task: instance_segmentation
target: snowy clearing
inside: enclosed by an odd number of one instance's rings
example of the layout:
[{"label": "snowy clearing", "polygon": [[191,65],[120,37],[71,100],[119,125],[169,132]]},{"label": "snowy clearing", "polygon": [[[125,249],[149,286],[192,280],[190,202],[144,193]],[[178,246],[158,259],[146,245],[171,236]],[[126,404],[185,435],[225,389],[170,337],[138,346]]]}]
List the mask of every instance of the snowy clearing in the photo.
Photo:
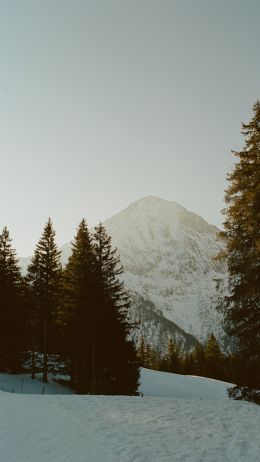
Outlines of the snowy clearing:
[{"label": "snowy clearing", "polygon": [[[142,368],[141,373],[139,391],[145,396],[169,398],[186,399],[219,400],[228,400],[227,389],[232,385],[225,382],[220,381],[203,377],[191,376],[154,371],[148,369]],[[52,380],[47,384],[43,384],[41,380],[41,374],[38,374],[36,380],[31,380],[30,374],[18,375],[0,374],[0,390],[8,392],[27,394],[73,394],[73,391],[68,388],[63,386]]]},{"label": "snowy clearing", "polygon": [[0,373],[0,391],[3,391],[11,393],[28,394],[73,394],[73,391],[66,387],[61,385],[53,380],[49,380],[49,383],[45,384],[41,381],[42,374],[37,374],[37,377],[34,381],[29,374],[17,375],[6,374]]},{"label": "snowy clearing", "polygon": [[217,400],[228,400],[227,389],[233,385],[231,384],[217,380],[201,377],[159,372],[143,368],[141,371],[141,383],[139,389],[143,394],[144,396],[161,397],[167,398],[186,399]]},{"label": "snowy clearing", "polygon": [[[147,395],[156,393],[164,398],[152,397],[120,397],[97,396],[20,394],[0,392],[0,439],[1,461],[16,462],[113,462],[205,462],[259,462],[260,446],[260,407],[253,404],[229,400],[225,392],[228,384],[200,377],[191,377],[157,372],[143,369],[142,374],[142,383],[140,389]],[[0,385],[13,386],[15,382],[21,386],[21,376],[10,376],[0,373]],[[36,381],[32,385],[27,377],[22,390],[28,393],[40,393],[42,382]],[[48,392],[53,393],[69,391],[60,385],[50,383]],[[200,400],[202,392],[207,399]]]}]

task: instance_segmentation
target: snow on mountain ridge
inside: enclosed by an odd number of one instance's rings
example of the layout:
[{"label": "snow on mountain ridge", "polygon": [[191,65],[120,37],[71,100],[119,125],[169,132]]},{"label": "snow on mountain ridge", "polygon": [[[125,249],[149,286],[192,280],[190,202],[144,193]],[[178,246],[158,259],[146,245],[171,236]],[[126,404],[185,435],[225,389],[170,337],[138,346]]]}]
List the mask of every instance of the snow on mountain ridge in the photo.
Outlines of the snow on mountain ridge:
[{"label": "snow on mountain ridge", "polygon": [[194,335],[199,339],[205,339],[209,332],[213,331],[219,336],[221,331],[220,324],[220,317],[216,309],[219,300],[215,280],[221,280],[225,278],[225,268],[223,264],[212,260],[223,248],[223,242],[216,240],[218,229],[214,226],[209,224],[202,218],[174,202],[162,200],[151,195],[134,203],[104,223],[113,239],[113,244],[117,246],[124,266],[124,281],[131,292],[134,301],[136,296],[142,296],[151,301],[163,313],[164,317],[174,322],[185,331]]}]

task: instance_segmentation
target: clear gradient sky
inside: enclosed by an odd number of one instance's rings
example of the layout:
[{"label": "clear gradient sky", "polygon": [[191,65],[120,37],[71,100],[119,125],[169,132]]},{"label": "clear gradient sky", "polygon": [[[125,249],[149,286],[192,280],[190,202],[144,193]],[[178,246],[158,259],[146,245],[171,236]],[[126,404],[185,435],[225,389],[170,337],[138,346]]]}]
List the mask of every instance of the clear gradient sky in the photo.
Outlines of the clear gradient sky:
[{"label": "clear gradient sky", "polygon": [[5,0],[0,0],[0,195],[0,228],[7,223],[19,256],[31,254],[48,217],[52,217],[57,233],[58,244],[62,244],[72,239],[76,227],[84,215],[91,225],[109,217],[137,199],[150,194],[177,202],[220,227],[226,174],[235,162],[229,150],[243,147],[243,138],[240,133],[241,122],[250,120],[252,106],[260,94],[260,0]]}]

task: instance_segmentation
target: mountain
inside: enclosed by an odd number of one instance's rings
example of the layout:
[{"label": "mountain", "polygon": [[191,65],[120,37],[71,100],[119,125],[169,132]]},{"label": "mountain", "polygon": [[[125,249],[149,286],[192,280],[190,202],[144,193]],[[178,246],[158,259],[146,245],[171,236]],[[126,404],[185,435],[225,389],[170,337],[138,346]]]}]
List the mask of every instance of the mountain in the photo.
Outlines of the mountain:
[{"label": "mountain", "polygon": [[[204,219],[172,201],[165,200],[152,196],[148,196],[130,205],[125,209],[103,223],[112,237],[112,243],[119,251],[124,268],[123,279],[131,295],[132,303],[130,316],[134,320],[141,320],[139,330],[135,334],[136,340],[142,330],[147,341],[160,348],[164,348],[166,342],[169,335],[173,336],[182,343],[186,350],[193,347],[197,339],[204,341],[209,332],[213,332],[223,343],[224,338],[221,326],[221,316],[216,309],[221,300],[221,293],[218,288],[226,278],[225,264],[212,260],[223,248],[223,243],[217,239],[218,228],[207,223]],[[71,252],[71,243],[62,246],[62,259],[64,264]]]},{"label": "mountain", "polygon": [[[187,333],[191,334],[200,340],[204,340],[209,332],[213,331],[218,338],[222,336],[221,318],[216,308],[219,303],[219,293],[217,289],[217,281],[222,281],[225,277],[226,268],[223,264],[212,260],[223,248],[223,243],[216,239],[219,230],[197,215],[188,211],[177,203],[149,196],[134,203],[104,223],[113,239],[113,244],[117,246],[124,266],[124,280],[132,295],[134,312],[144,318],[142,328],[146,337],[155,342],[160,330],[155,322],[156,314],[173,323]],[[164,330],[172,330],[170,326],[163,326],[161,321],[159,325]],[[181,334],[176,332],[177,338]]]}]

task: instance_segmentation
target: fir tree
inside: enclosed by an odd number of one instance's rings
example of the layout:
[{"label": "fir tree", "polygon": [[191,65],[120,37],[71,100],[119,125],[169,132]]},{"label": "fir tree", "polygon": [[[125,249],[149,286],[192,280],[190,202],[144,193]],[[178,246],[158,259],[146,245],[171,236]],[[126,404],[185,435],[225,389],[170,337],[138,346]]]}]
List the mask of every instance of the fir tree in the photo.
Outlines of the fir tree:
[{"label": "fir tree", "polygon": [[150,344],[148,343],[146,343],[145,346],[144,363],[144,367],[150,369],[154,368],[153,367],[152,360],[152,348]]},{"label": "fir tree", "polygon": [[188,375],[190,374],[194,374],[195,370],[195,365],[194,354],[192,353],[187,353],[184,355],[183,362],[183,373]]},{"label": "fir tree", "polygon": [[226,299],[224,310],[227,332],[237,340],[239,353],[243,364],[244,374],[240,377],[238,386],[260,389],[260,104],[258,100],[253,108],[253,117],[249,124],[242,124],[242,132],[245,137],[245,146],[242,151],[234,153],[238,160],[232,172],[228,175],[229,187],[226,192],[225,200],[226,202],[224,230],[221,234],[226,243],[226,251],[221,255],[227,260],[229,275],[229,282],[230,294]]},{"label": "fir tree", "polygon": [[170,337],[168,342],[167,349],[166,358],[167,364],[167,368],[169,372],[178,373],[180,373],[181,369],[181,357],[180,350],[179,346],[175,344],[172,337]]},{"label": "fir tree", "polygon": [[208,337],[205,347],[205,372],[208,377],[217,379],[221,380],[225,379],[224,374],[224,356],[216,339],[213,333]]},{"label": "fir tree", "polygon": [[145,343],[144,336],[142,333],[139,340],[139,344],[137,350],[137,356],[139,360],[140,364],[140,366],[145,367],[146,359],[146,350],[145,352],[146,347]]},{"label": "fir tree", "polygon": [[95,315],[95,275],[94,271],[95,257],[92,243],[92,239],[84,218],[78,227],[77,234],[72,245],[72,254],[68,262],[65,273],[66,287],[67,288],[69,312],[67,311],[69,319],[68,325],[70,326],[69,337],[70,335],[70,349],[69,353],[71,357],[72,367],[72,384],[79,393],[90,393],[92,390],[93,375],[95,365],[93,336],[94,322],[97,322]]},{"label": "fir tree", "polygon": [[39,252],[36,250],[32,258],[29,266],[27,271],[27,275],[26,279],[28,284],[28,293],[27,308],[29,312],[30,325],[29,326],[29,345],[31,356],[31,373],[32,379],[35,379],[36,365],[36,352],[40,347],[40,331],[41,309],[40,305],[41,301],[42,281],[40,269],[39,258]]},{"label": "fir tree", "polygon": [[96,276],[95,290],[96,294],[96,306],[93,327],[93,362],[92,385],[92,393],[119,394],[133,394],[137,391],[139,373],[137,357],[134,343],[129,338],[131,326],[127,318],[129,306],[129,298],[119,277],[123,270],[116,249],[112,249],[111,242],[111,238],[107,233],[101,223],[95,230],[94,239],[96,262],[96,266],[95,270]]},{"label": "fir tree", "polygon": [[197,342],[193,353],[194,361],[194,374],[197,375],[201,376],[205,376],[206,371],[205,368],[205,350],[204,346]]},{"label": "fir tree", "polygon": [[0,366],[1,370],[8,370],[15,373],[19,370],[21,357],[20,356],[24,335],[24,322],[22,309],[21,286],[22,280],[15,251],[12,247],[11,241],[7,227],[4,227],[0,237]]},{"label": "fir tree", "polygon": [[57,319],[60,299],[62,276],[60,257],[60,252],[55,241],[55,232],[50,218],[44,228],[43,233],[38,243],[33,257],[31,263],[28,268],[28,273],[27,277],[31,288],[33,300],[32,327],[32,351],[35,352],[36,342],[43,354],[43,381],[48,382],[48,354],[53,347],[55,336],[55,326]]},{"label": "fir tree", "polygon": [[148,343],[146,344],[145,345],[144,365],[144,367],[154,370],[159,370],[160,366],[160,356],[158,352]]}]

